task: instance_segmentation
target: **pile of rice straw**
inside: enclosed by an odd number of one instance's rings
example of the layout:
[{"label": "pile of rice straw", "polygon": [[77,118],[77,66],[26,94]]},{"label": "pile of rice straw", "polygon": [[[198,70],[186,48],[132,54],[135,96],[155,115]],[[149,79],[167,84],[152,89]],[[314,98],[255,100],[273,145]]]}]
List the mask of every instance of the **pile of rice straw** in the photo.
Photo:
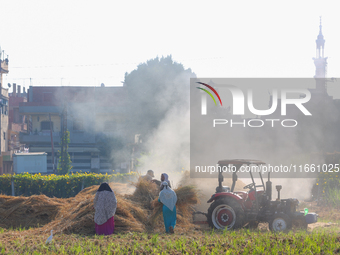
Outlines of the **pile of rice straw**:
[{"label": "pile of rice straw", "polygon": [[132,195],[127,195],[126,197],[135,202],[139,204],[144,208],[149,210],[152,209],[151,202],[158,196],[159,192],[159,186],[158,186],[154,183],[141,179],[142,180],[140,180],[134,184],[136,188]]},{"label": "pile of rice straw", "polygon": [[36,195],[28,197],[16,197],[10,196],[0,195],[0,227],[6,228],[7,227],[11,227],[15,228],[22,227],[28,228],[29,227],[33,227],[45,225],[54,219],[58,213],[59,210],[63,207],[65,203],[64,199],[50,198],[44,195]]},{"label": "pile of rice straw", "polygon": [[[59,212],[55,220],[50,223],[47,227],[55,230],[58,232],[71,233],[94,234],[94,217],[95,211],[93,205],[94,196],[99,186],[92,186],[79,193],[74,199],[74,203],[64,206]],[[136,204],[120,195],[116,193],[117,202],[118,204],[115,216],[115,231],[121,232],[128,231],[134,231],[141,232],[145,230],[143,222],[147,220],[145,215],[147,215],[145,211]]]},{"label": "pile of rice straw", "polygon": [[[16,197],[0,195],[0,227],[7,228],[17,228],[42,227],[36,230],[47,233],[52,229],[57,233],[74,233],[88,235],[95,233],[94,212],[93,201],[96,192],[99,186],[92,186],[85,189],[74,197],[65,199],[55,198],[50,198],[44,195],[37,195],[29,197]],[[157,202],[159,191],[159,186],[143,181],[141,181],[136,184],[136,191],[131,195],[121,195],[116,192],[115,186],[122,187],[113,183],[110,184],[117,198],[117,210],[115,216],[115,232],[138,231],[136,232],[151,231],[164,228],[162,220],[158,220],[158,225],[154,223],[161,213],[161,204]],[[198,191],[192,186],[184,186],[175,190],[178,196],[177,209],[178,225],[179,229],[185,229],[192,228],[191,219],[191,206],[198,202]]]},{"label": "pile of rice straw", "polygon": [[[177,218],[179,223],[182,223],[188,227],[192,227],[191,223],[190,223],[192,215],[192,213],[194,210],[193,206],[195,205],[199,202],[198,195],[198,191],[196,187],[194,186],[182,186],[173,190],[176,192],[177,198],[176,208],[177,214]],[[153,210],[152,214],[149,219],[150,225],[153,225],[157,219],[158,219],[162,212],[162,203],[158,202],[158,197],[152,201]]]}]

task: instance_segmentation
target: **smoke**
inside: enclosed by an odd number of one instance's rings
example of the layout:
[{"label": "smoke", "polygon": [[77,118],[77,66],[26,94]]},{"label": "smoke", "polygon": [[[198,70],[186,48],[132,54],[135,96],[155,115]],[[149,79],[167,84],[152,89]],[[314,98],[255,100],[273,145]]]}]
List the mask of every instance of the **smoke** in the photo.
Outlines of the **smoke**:
[{"label": "smoke", "polygon": [[[148,153],[140,158],[140,166],[137,170],[144,173],[149,169],[154,170],[157,178],[163,172],[167,172],[172,180],[176,182],[181,178],[176,173],[190,169],[190,152],[192,161],[197,165],[213,165],[222,159],[240,158],[261,160],[272,165],[287,165],[293,164],[297,166],[315,163],[320,164],[324,163],[321,151],[332,150],[336,142],[331,140],[329,135],[325,136],[323,130],[325,126],[321,126],[323,116],[333,116],[332,123],[327,127],[335,134],[333,123],[339,119],[334,117],[340,112],[334,109],[331,103],[320,110],[319,98],[306,106],[313,114],[313,119],[307,119],[302,116],[295,116],[299,121],[299,128],[293,129],[288,129],[281,126],[273,128],[270,126],[258,129],[243,127],[231,129],[224,126],[220,126],[211,131],[211,125],[214,113],[207,117],[205,123],[199,122],[193,117],[195,109],[201,110],[199,105],[191,105],[191,113],[182,103],[189,99],[187,94],[185,97],[174,104],[162,104],[168,100],[160,101],[161,108],[168,108],[169,110],[160,123],[158,127],[154,130],[145,143]],[[302,200],[311,198],[311,189],[316,180],[307,174],[306,178],[276,178],[272,174],[273,188],[273,199],[277,195],[275,185],[282,185],[281,198],[297,198]],[[216,174],[203,176],[214,178],[210,180],[204,179],[194,181],[205,194],[213,194],[218,183]],[[162,97],[169,99],[175,94],[170,85],[163,93]],[[226,111],[226,106],[224,110],[224,119],[232,118],[231,113]],[[243,183],[251,183],[251,178],[242,178]],[[208,111],[213,112],[214,104],[209,104]],[[225,178],[225,183],[231,184],[230,178]],[[275,112],[273,116],[267,118],[278,118]],[[263,104],[269,105],[268,98]],[[240,123],[243,119],[234,119]],[[200,96],[198,89],[194,92]],[[301,80],[296,80],[296,82],[301,84]],[[282,79],[281,84],[287,81]],[[256,109],[262,108],[255,105]],[[199,137],[199,140],[192,139]],[[232,100],[222,100],[223,102]],[[291,116],[286,116],[288,120]],[[189,140],[191,135],[191,145]]]},{"label": "smoke", "polygon": [[[340,108],[336,106],[337,101],[315,89],[315,83],[314,79],[280,79],[281,84],[296,87],[313,83],[314,87],[311,91],[313,99],[305,106],[314,116],[301,116],[299,109],[287,108],[288,116],[281,116],[280,108],[270,116],[264,116],[269,119],[297,119],[299,124],[297,128],[285,128],[280,125],[273,127],[269,125],[259,128],[253,128],[239,124],[232,128],[227,125],[219,125],[213,129],[213,119],[226,119],[241,123],[246,120],[231,114],[226,103],[233,101],[224,97],[223,93],[219,92],[222,98],[224,108],[215,106],[212,100],[208,96],[207,115],[201,117],[201,92],[193,87],[191,105],[192,110],[191,115],[192,119],[191,124],[191,136],[196,139],[191,139],[191,162],[198,166],[216,165],[219,160],[237,158],[262,160],[268,164],[276,166],[284,165],[288,166],[295,165],[298,171],[306,165],[316,164],[317,165],[325,163],[323,153],[340,149],[338,131],[334,128],[339,125]],[[273,197],[276,197],[275,185],[282,185],[281,198],[293,197],[303,200],[311,197],[311,190],[315,180],[310,172],[305,174],[304,178],[287,178],[284,173],[279,179],[277,174],[272,174],[273,188]],[[258,107],[256,100],[254,107],[258,109],[267,109],[270,104],[268,99],[261,102],[266,107]],[[265,79],[261,79],[260,82],[253,81],[251,89],[260,88]],[[219,80],[199,79],[211,85],[217,84]],[[200,174],[195,177],[203,176],[217,178],[216,174]],[[245,183],[250,183],[252,179],[242,177]],[[221,84],[234,84],[228,80]],[[277,85],[276,80],[271,80],[272,84]],[[266,119],[254,116],[256,120]],[[198,100],[195,106],[195,96]]]},{"label": "smoke", "polygon": [[[70,132],[70,148],[75,151],[74,156],[71,152],[71,159],[74,167],[72,171],[88,170],[89,168],[97,171],[99,166],[103,170],[112,171],[111,163],[121,166],[120,162],[128,162],[130,155],[125,155],[124,145],[128,143],[125,132],[124,109],[126,94],[125,88],[121,87],[68,87],[36,87],[39,89],[43,89],[44,93],[53,93],[54,97],[54,102],[62,116],[67,116],[67,128]],[[92,165],[92,157],[96,158],[100,157],[100,166],[96,165]],[[86,168],[83,164],[87,164]]]},{"label": "smoke", "polygon": [[[153,169],[158,179],[163,172],[168,173],[171,181],[176,185],[181,177],[180,172],[190,169],[190,155],[204,155],[204,157],[191,156],[191,160],[203,165],[209,163],[216,164],[220,159],[241,158],[259,159],[274,165],[290,163],[297,165],[318,162],[323,163],[322,159],[316,160],[311,153],[339,148],[335,145],[340,143],[337,138],[332,140],[332,135],[326,135],[322,132],[325,128],[335,135],[338,117],[334,118],[329,126],[321,126],[317,124],[322,122],[322,116],[339,116],[338,110],[325,106],[322,111],[318,110],[318,104],[306,107],[312,111],[314,116],[312,120],[301,122],[301,129],[293,130],[280,127],[276,128],[267,127],[262,129],[238,128],[232,129],[221,126],[215,129],[213,133],[207,131],[213,117],[208,117],[206,123],[190,122],[193,112],[189,112],[189,79],[195,75],[189,70],[184,70],[183,66],[174,62],[168,58],[157,58],[139,66],[138,69],[126,75],[125,84],[123,88],[109,88],[116,91],[108,93],[108,88],[99,88],[95,91],[84,94],[77,93],[69,95],[78,104],[69,104],[70,113],[73,117],[83,119],[84,129],[88,130],[89,139],[97,139],[92,133],[106,134],[114,131],[117,136],[122,137],[124,144],[133,143],[132,138],[135,134],[142,134],[144,151],[138,158],[138,166],[136,170],[143,174],[149,169]],[[282,197],[294,197],[305,199],[310,197],[311,188],[315,180],[311,178],[305,179],[301,178],[300,179],[273,179],[273,197],[275,197],[275,185],[283,185]],[[109,154],[119,162],[128,162],[131,156],[131,148],[127,146],[123,148],[109,147]],[[214,179],[196,182],[206,194],[213,194],[217,185],[217,175],[211,175]],[[126,103],[120,102],[124,96],[122,91],[131,92],[128,102],[129,108],[125,110]],[[226,118],[231,118],[231,113],[224,108]],[[212,110],[215,105],[208,105],[208,111]],[[190,145],[190,136],[195,138],[195,134],[200,140],[191,139]],[[115,109],[104,110],[107,105]],[[243,179],[244,183],[250,183],[250,179]],[[95,117],[93,112],[103,113]],[[226,179],[226,183],[230,183],[230,179]],[[60,95],[65,98],[65,92]],[[118,143],[113,141],[113,145]]]},{"label": "smoke", "polygon": [[[159,79],[162,84],[162,87],[154,97],[155,102],[152,102],[152,109],[147,107],[143,108],[143,121],[146,122],[150,121],[151,123],[147,131],[144,136],[146,140],[142,142],[145,152],[138,160],[139,164],[136,170],[143,174],[149,169],[154,170],[156,179],[160,179],[161,173],[167,173],[171,182],[175,185],[178,183],[181,177],[180,173],[190,168],[190,130],[189,89],[190,79],[196,75],[189,69],[184,69],[182,65],[172,61],[168,58],[162,58],[158,64],[157,73],[159,73],[159,67],[165,75]],[[152,129],[152,127],[156,122],[156,128]],[[145,122],[143,128],[148,124]],[[140,97],[146,96],[141,94]],[[167,64],[161,63],[165,61]],[[137,105],[138,109],[141,106]]]},{"label": "smoke", "polygon": [[178,106],[173,106],[172,108],[161,122],[158,128],[157,128],[146,142],[146,146],[148,149],[148,154],[140,158],[141,165],[137,170],[142,172],[148,169],[152,169],[155,173],[157,178],[160,178],[161,173],[168,173],[171,181],[175,183],[179,181],[179,175],[173,175],[176,179],[171,178],[171,173],[181,172],[184,170],[188,170],[190,166],[189,152],[190,146],[189,110]]}]

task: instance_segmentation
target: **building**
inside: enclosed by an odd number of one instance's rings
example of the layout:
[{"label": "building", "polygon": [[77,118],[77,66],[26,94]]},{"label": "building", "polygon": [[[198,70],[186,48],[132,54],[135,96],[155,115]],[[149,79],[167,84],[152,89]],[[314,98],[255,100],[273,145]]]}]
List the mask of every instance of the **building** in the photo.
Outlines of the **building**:
[{"label": "building", "polygon": [[20,144],[19,138],[20,132],[27,132],[27,125],[25,116],[19,114],[19,104],[22,103],[27,102],[27,94],[23,86],[23,92],[21,92],[21,87],[19,84],[17,87],[16,83],[13,83],[13,92],[9,94],[9,117],[8,132],[8,150],[14,152],[12,153],[20,152],[24,151],[24,144]]},{"label": "building", "polygon": [[7,140],[8,134],[8,99],[9,101],[8,94],[8,89],[3,88],[3,75],[8,73],[9,71],[8,65],[9,61],[7,57],[5,58],[3,51],[0,50],[0,86],[0,142],[0,147],[1,151],[0,162],[0,174],[7,173],[11,171],[11,163],[12,162],[8,163],[10,160],[10,156],[5,154],[8,154],[8,144]]},{"label": "building", "polygon": [[[334,103],[333,97],[328,95],[327,88],[327,81],[326,77],[327,73],[327,57],[324,57],[324,52],[325,40],[322,31],[321,16],[320,18],[319,33],[316,40],[316,55],[313,59],[315,67],[315,73],[314,77],[315,83],[315,88],[309,90],[311,94],[311,98],[308,103],[304,103],[307,109],[312,109],[317,112],[320,111],[324,112],[323,109],[327,109],[331,108]],[[289,104],[287,107],[287,113],[289,113],[290,117],[297,117],[302,116],[300,111],[295,105]],[[276,118],[280,117],[281,109],[281,101],[279,98],[276,110],[271,116]],[[271,95],[269,103],[269,107],[271,107],[273,99]]]},{"label": "building", "polygon": [[48,86],[44,87],[30,86],[27,95],[28,95],[27,102],[21,102],[19,105],[19,113],[27,118],[28,122],[27,132],[20,132],[20,143],[24,144],[28,147],[30,152],[47,152],[47,166],[48,172],[53,172],[53,162],[56,169],[61,148],[60,145],[63,130],[68,130],[70,134],[69,152],[73,166],[72,171],[112,172],[114,168],[123,172],[128,169],[118,169],[126,165],[124,161],[116,161],[114,166],[110,157],[110,152],[104,151],[100,144],[113,142],[118,139],[125,140],[125,123],[124,110],[126,103],[126,94],[125,87],[65,87],[56,87]]}]

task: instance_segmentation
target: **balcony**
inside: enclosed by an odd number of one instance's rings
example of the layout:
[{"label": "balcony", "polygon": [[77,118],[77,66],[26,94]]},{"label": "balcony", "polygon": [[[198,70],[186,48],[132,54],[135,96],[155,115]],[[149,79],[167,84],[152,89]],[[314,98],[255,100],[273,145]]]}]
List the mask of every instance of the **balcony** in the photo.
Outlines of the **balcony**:
[{"label": "balcony", "polygon": [[[30,143],[51,143],[51,140],[50,131],[45,131],[41,132],[35,133],[28,134],[30,133],[26,133],[20,132],[19,139],[21,144]],[[53,140],[55,142],[60,142],[60,137],[61,139],[60,132],[52,132]]]},{"label": "balcony", "polygon": [[23,115],[28,115],[45,114],[52,113],[57,114],[61,114],[62,110],[60,107],[53,105],[47,102],[43,103],[37,102],[39,103],[33,102],[23,102],[19,104],[19,113]]}]

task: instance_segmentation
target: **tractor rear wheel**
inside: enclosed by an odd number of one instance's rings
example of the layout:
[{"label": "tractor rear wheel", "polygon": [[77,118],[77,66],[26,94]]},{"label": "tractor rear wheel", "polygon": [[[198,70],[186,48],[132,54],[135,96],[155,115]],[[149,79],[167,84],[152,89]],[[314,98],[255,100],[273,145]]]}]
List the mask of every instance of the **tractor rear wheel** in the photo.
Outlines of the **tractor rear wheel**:
[{"label": "tractor rear wheel", "polygon": [[238,202],[231,198],[220,198],[211,204],[208,210],[208,222],[210,227],[218,229],[223,229],[227,228],[227,230],[235,229],[243,227],[244,216],[244,212],[241,206]]},{"label": "tractor rear wheel", "polygon": [[292,222],[289,216],[283,213],[277,213],[279,214],[275,214],[269,222],[269,228],[271,231],[278,232],[284,232],[290,230],[292,227]]}]

